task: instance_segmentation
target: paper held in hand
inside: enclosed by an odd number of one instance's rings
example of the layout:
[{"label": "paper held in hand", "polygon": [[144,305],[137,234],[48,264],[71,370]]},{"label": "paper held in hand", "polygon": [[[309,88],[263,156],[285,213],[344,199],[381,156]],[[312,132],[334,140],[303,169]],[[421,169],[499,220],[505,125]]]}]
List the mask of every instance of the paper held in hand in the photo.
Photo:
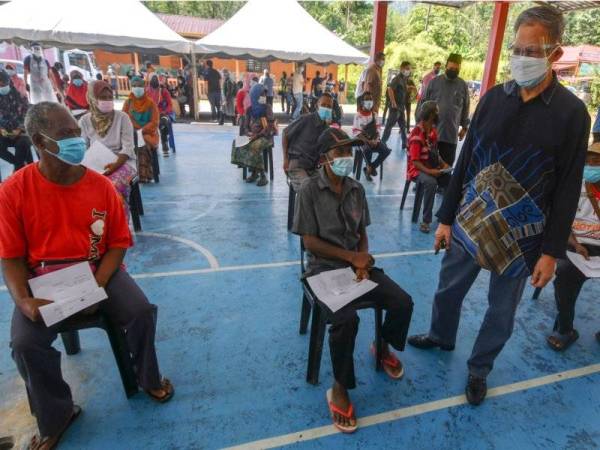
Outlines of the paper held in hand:
[{"label": "paper held in hand", "polygon": [[362,296],[376,287],[378,283],[368,280],[356,281],[356,275],[349,266],[348,268],[326,271],[314,276],[308,277],[307,282],[316,296],[320,301],[328,306],[330,310],[334,313],[354,300]]},{"label": "paper held in hand", "polygon": [[600,257],[591,257],[587,260],[579,254],[574,252],[567,251],[567,257],[586,277],[591,278],[600,278]]},{"label": "paper held in hand", "polygon": [[51,326],[107,298],[106,291],[98,286],[88,262],[82,262],[69,267],[46,274],[29,280],[29,284],[34,297],[40,299],[51,300],[53,303],[40,307],[39,310],[46,326]]},{"label": "paper held in hand", "polygon": [[94,141],[85,153],[84,158],[81,164],[86,167],[100,173],[104,173],[106,165],[116,162],[117,156],[107,147],[99,141]]}]

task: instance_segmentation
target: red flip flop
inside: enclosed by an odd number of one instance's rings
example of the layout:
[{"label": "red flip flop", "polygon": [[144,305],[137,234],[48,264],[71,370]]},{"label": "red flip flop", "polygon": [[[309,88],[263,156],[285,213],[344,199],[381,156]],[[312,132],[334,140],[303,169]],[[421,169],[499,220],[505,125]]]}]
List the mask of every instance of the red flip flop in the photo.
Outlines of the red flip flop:
[{"label": "red flip flop", "polygon": [[[354,413],[353,405],[351,403],[346,411],[342,410],[332,402],[332,389],[328,389],[326,394],[328,405],[332,418],[334,418],[334,412],[342,416],[347,419],[352,419],[356,420]],[[339,424],[333,419],[333,425],[339,430],[343,433],[347,433],[348,434],[353,433],[357,430],[358,426],[357,421],[354,426],[344,426]]]},{"label": "red flip flop", "polygon": [[[382,357],[381,362],[384,370],[389,377],[393,379],[397,380],[401,379],[404,375],[404,368],[402,364],[398,358],[392,352],[388,352],[385,356]],[[376,349],[374,344],[371,344],[370,350],[374,357],[376,357]],[[394,374],[390,369],[397,369],[400,366],[401,370],[398,374]]]}]

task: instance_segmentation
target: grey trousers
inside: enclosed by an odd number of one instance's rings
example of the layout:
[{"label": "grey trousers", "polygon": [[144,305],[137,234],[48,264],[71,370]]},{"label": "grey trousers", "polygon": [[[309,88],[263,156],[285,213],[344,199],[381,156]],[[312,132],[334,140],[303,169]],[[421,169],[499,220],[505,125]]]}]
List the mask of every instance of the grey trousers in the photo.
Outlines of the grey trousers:
[{"label": "grey trousers", "polygon": [[[31,411],[36,418],[41,436],[54,436],[60,431],[72,413],[73,402],[70,388],[63,378],[61,371],[61,353],[52,347],[52,342],[58,337],[54,327],[46,327],[43,322],[33,322],[23,315],[19,309],[15,308],[12,319],[11,340],[12,356],[26,385]],[[127,341],[137,369],[138,382],[143,389],[160,389],[160,377],[154,344],[156,323],[156,306],[149,303],[144,294],[127,272],[120,270],[115,273],[106,287],[108,298],[99,304],[101,311],[126,330]]]},{"label": "grey trousers", "polygon": [[[488,308],[468,362],[469,372],[473,375],[485,378],[493,368],[494,361],[512,334],[516,309],[521,299],[527,278],[512,278],[491,272],[488,294]],[[446,251],[441,266],[438,288],[434,298],[429,336],[434,342],[454,347],[460,318],[460,314],[463,300],[482,269],[467,251],[453,238],[450,250]]]},{"label": "grey trousers", "polygon": [[432,220],[432,215],[436,191],[438,187],[446,188],[451,178],[449,174],[444,174],[437,178],[420,171],[416,179],[416,180],[423,184],[423,207],[422,220],[424,223],[431,224]]}]

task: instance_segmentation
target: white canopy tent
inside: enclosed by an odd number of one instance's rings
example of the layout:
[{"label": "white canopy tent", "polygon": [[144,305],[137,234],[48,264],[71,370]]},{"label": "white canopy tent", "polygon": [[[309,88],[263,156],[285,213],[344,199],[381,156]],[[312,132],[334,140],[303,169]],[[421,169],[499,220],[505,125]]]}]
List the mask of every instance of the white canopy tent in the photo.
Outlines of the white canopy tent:
[{"label": "white canopy tent", "polygon": [[29,0],[14,0],[0,7],[0,41],[11,41],[17,44],[26,44],[33,41],[37,41],[45,45],[66,48],[77,48],[87,50],[99,47],[106,50],[116,52],[173,53],[182,53],[189,54],[194,48],[194,44],[180,36],[137,0],[110,0],[100,3],[93,0],[53,0],[49,1]]},{"label": "white canopy tent", "polygon": [[236,14],[212,33],[196,42],[206,48],[197,52],[220,57],[229,57],[292,61],[306,61],[321,64],[333,63],[338,64],[365,64],[369,57],[353,47],[317,22],[296,0],[249,0]]}]

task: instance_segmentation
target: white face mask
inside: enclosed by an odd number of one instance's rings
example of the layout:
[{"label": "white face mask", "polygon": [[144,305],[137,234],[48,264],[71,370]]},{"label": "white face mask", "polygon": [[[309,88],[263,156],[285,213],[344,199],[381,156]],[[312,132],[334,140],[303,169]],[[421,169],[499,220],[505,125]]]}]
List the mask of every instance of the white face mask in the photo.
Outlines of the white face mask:
[{"label": "white face mask", "polygon": [[407,69],[403,70],[402,72],[405,77],[409,77],[411,74],[411,70]]},{"label": "white face mask", "polygon": [[34,47],[33,49],[32,47],[32,51],[35,56],[42,56],[42,49],[38,47]]},{"label": "white face mask", "polygon": [[510,58],[511,72],[515,80],[520,87],[531,88],[537,86],[545,78],[549,68],[549,63],[545,57],[539,58],[517,55],[512,55]]},{"label": "white face mask", "polygon": [[385,61],[383,60],[379,61],[378,60],[377,65],[382,68],[383,68],[383,67],[385,63]]},{"label": "white face mask", "polygon": [[371,110],[373,106],[373,101],[371,100],[367,100],[363,102],[363,106],[365,110]]},{"label": "white face mask", "polygon": [[262,105],[266,104],[266,97],[263,96],[259,97],[258,102],[258,103]]}]

